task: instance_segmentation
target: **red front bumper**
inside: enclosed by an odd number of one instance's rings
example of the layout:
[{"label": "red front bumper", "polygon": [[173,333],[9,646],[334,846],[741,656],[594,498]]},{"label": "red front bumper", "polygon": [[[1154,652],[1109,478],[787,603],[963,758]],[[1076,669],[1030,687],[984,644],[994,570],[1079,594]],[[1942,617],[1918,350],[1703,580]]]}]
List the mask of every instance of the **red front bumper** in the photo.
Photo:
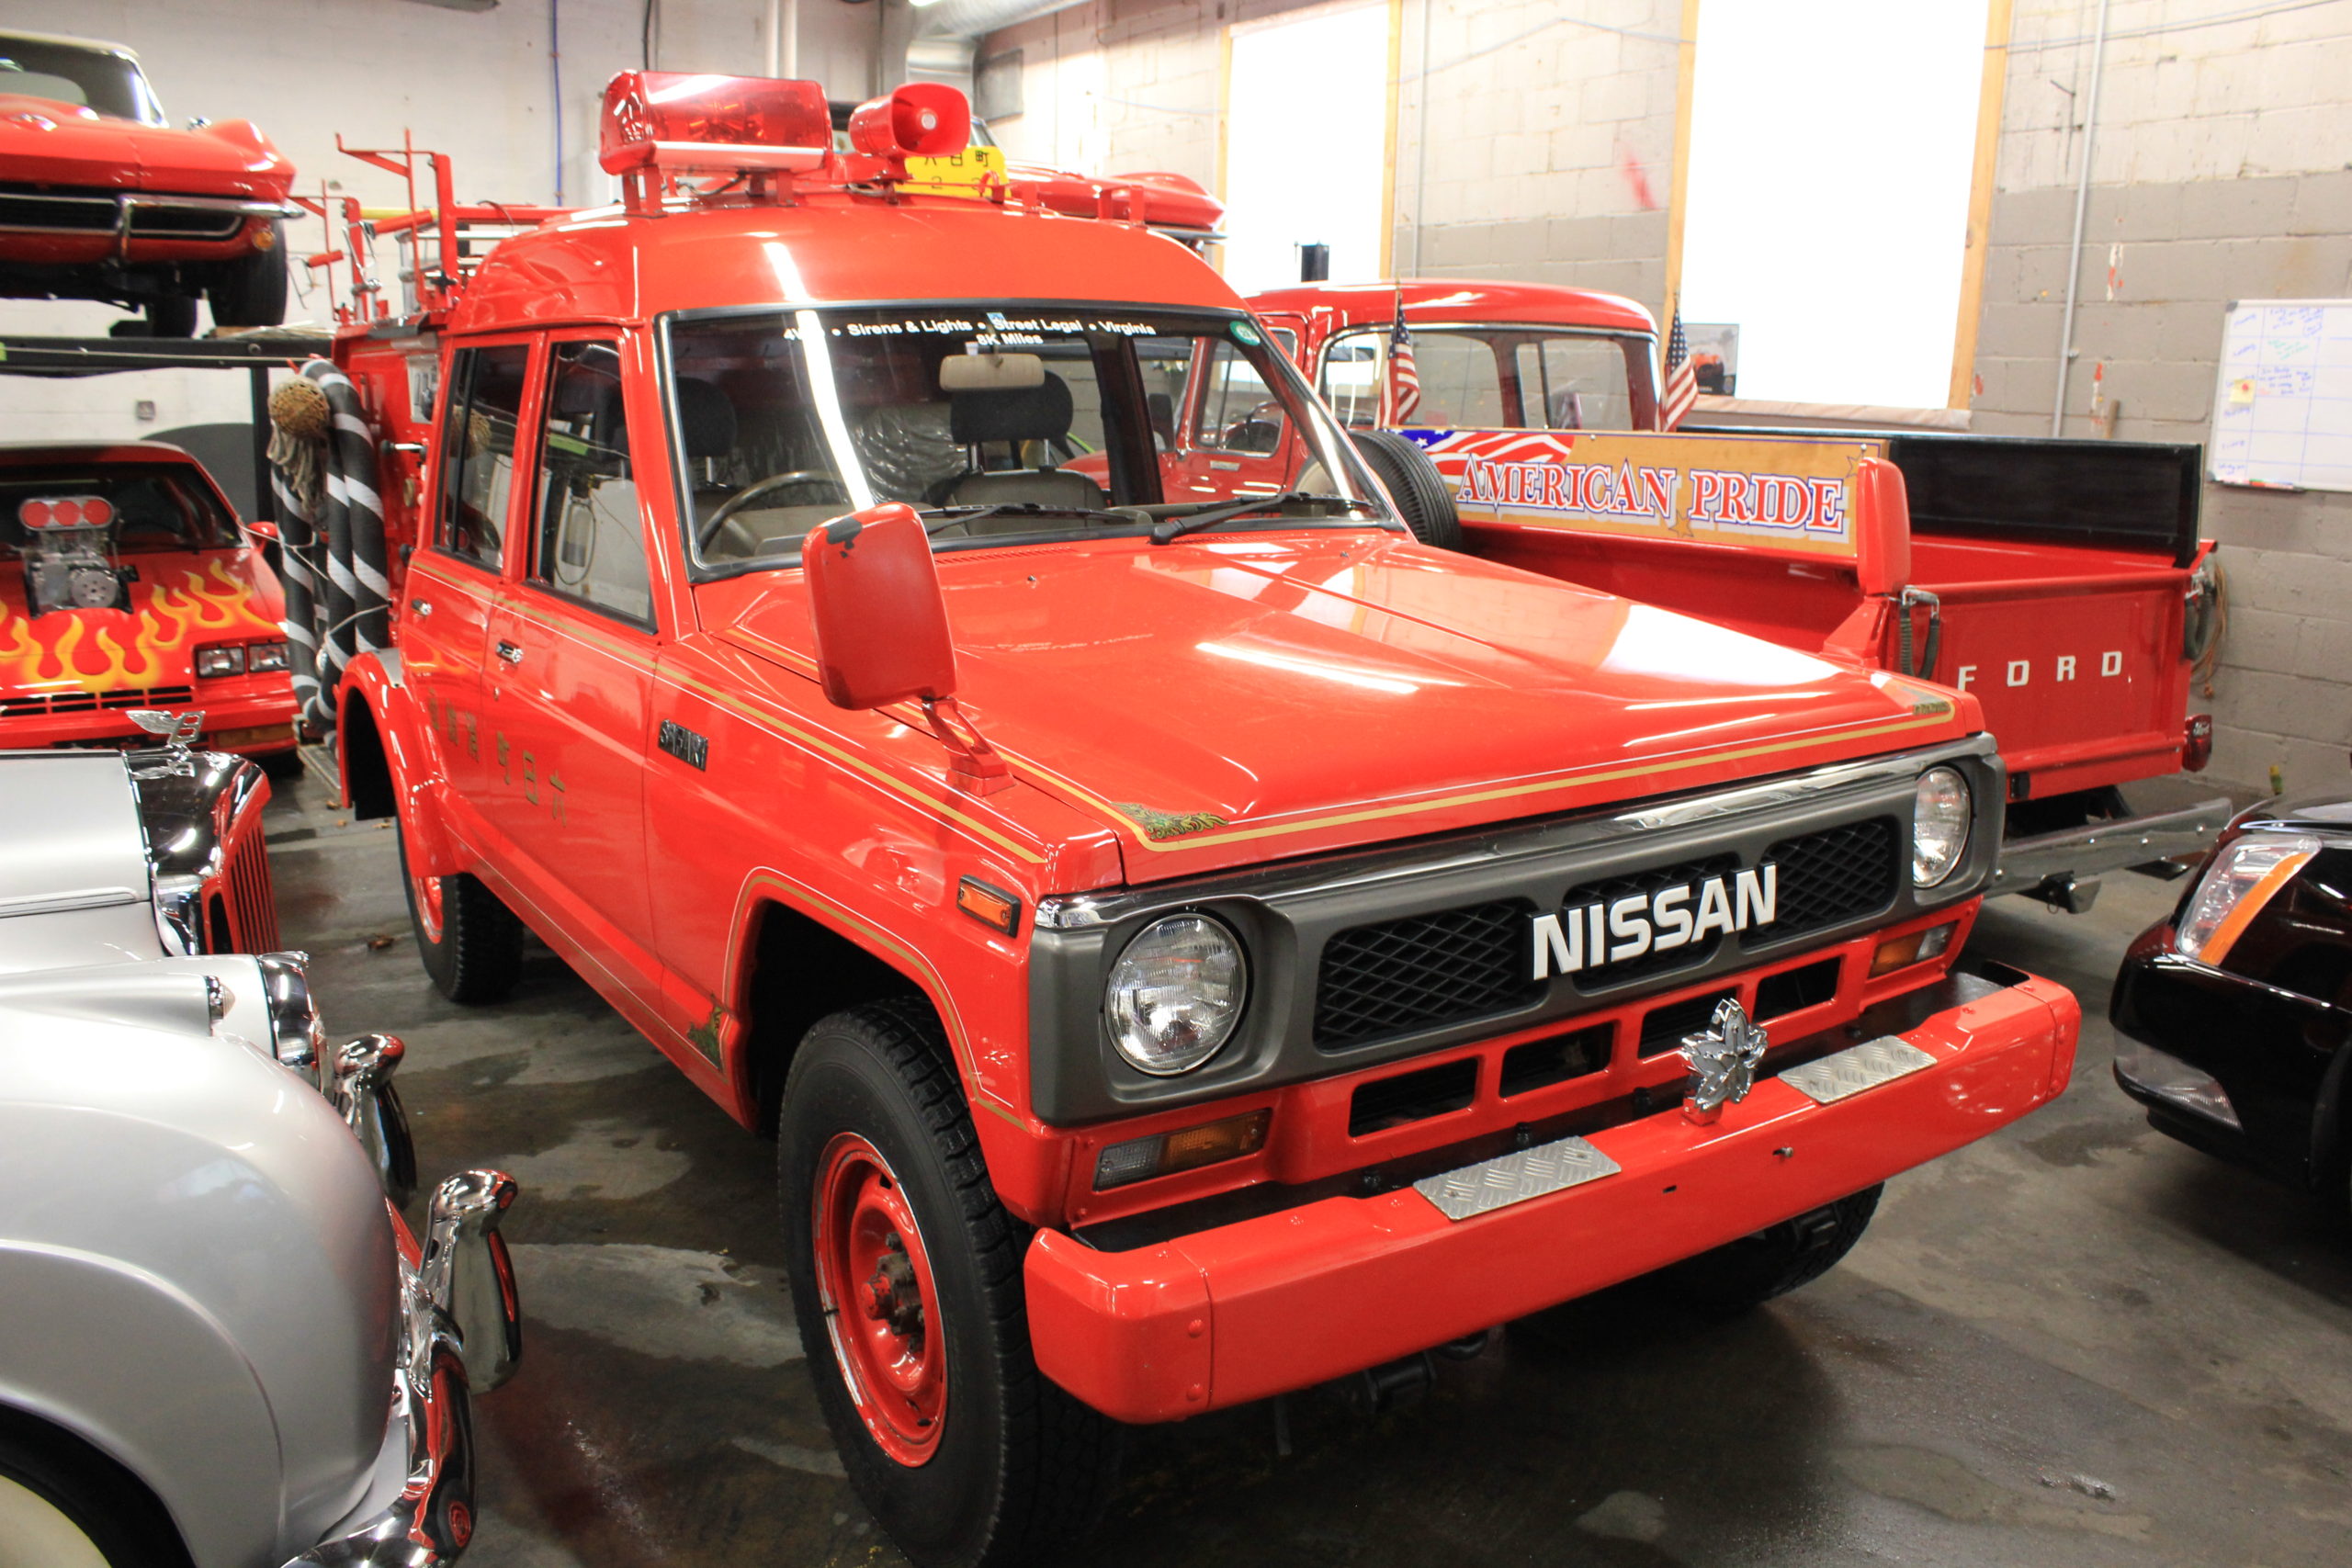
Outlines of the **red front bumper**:
[{"label": "red front bumper", "polygon": [[1926,1018],[1898,1035],[1935,1058],[1932,1066],[1825,1105],[1769,1077],[1712,1125],[1694,1125],[1678,1109],[1590,1134],[1589,1141],[1623,1168],[1597,1180],[1454,1223],[1410,1187],[1370,1198],[1333,1198],[1124,1252],[1102,1252],[1058,1232],[1039,1232],[1024,1263],[1031,1331],[1039,1369],[1079,1399],[1116,1418],[1136,1423],[1173,1420],[1311,1385],[1430,1347],[1618,1283],[1822,1206],[1983,1137],[2062,1092],[2071,1071],[2081,1011],[2072,994],[2052,981],[2028,977]]},{"label": "red front bumper", "polygon": [[187,688],[42,695],[0,696],[0,750],[37,750],[61,746],[150,745],[153,738],[129,719],[130,708],[157,706],[175,711],[198,706],[205,715],[201,746],[254,757],[289,750],[297,744],[296,706],[286,676],[274,679],[247,677],[208,682],[203,694],[191,697]]}]

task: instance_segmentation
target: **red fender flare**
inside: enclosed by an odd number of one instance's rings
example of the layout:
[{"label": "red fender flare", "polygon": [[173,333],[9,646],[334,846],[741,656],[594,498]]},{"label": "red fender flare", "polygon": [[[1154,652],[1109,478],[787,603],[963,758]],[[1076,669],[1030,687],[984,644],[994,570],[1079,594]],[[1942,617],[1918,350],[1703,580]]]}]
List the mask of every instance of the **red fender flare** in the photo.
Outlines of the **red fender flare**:
[{"label": "red fender flare", "polygon": [[351,805],[349,739],[355,705],[365,707],[381,743],[400,822],[414,873],[424,875],[449,875],[463,871],[442,823],[441,802],[444,784],[425,716],[413,693],[405,684],[398,651],[386,650],[357,655],[345,668],[341,686],[336,739],[338,768],[344,782],[344,805]]}]

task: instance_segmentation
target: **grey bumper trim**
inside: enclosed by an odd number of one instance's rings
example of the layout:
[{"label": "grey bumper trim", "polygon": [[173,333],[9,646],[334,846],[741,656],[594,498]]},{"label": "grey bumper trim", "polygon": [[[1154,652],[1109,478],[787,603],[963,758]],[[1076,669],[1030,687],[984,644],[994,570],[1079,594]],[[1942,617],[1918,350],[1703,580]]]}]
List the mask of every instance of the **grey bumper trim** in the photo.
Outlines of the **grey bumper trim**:
[{"label": "grey bumper trim", "polygon": [[2207,851],[2235,811],[2228,798],[2215,798],[2181,810],[2132,818],[2095,823],[2077,829],[2005,841],[1987,895],[2022,893],[2055,874],[2083,875]]}]

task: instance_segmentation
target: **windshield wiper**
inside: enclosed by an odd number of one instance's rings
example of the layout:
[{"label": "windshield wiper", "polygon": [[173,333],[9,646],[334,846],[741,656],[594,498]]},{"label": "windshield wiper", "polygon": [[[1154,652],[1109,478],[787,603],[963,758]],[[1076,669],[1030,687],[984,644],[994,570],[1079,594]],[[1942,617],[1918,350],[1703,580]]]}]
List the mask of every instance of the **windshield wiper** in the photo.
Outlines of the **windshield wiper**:
[{"label": "windshield wiper", "polygon": [[951,527],[998,515],[1026,517],[1063,517],[1129,525],[1147,519],[1140,512],[1115,512],[1023,502],[928,508],[921,509],[917,514],[925,521],[926,534],[935,534]]},{"label": "windshield wiper", "polygon": [[1364,507],[1366,503],[1338,495],[1294,491],[1243,498],[1238,501],[1213,505],[1204,510],[1161,519],[1152,529],[1151,543],[1161,546],[1187,534],[1219,525],[1254,513],[1281,510],[1300,503],[1336,503],[1352,510]]}]

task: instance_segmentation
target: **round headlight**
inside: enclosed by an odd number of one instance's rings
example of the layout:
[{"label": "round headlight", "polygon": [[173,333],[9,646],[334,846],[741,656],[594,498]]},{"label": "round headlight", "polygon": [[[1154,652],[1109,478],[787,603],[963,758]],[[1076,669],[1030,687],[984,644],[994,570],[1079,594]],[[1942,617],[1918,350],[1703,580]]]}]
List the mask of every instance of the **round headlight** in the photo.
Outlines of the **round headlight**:
[{"label": "round headlight", "polygon": [[1130,942],[1119,958],[1107,984],[1104,1009],[1113,1040],[1121,1055],[1141,1071],[1159,1077],[1184,1073],[1206,1062],[1232,1034],[1242,1010],[1247,990],[1247,964],[1238,942],[1220,922],[1201,914],[1178,914],[1155,921]]},{"label": "round headlight", "polygon": [[1971,791],[1964,778],[1951,768],[1935,767],[1921,774],[1916,785],[1911,879],[1917,887],[1934,886],[1943,881],[1959,863],[1967,846],[1972,812]]}]

